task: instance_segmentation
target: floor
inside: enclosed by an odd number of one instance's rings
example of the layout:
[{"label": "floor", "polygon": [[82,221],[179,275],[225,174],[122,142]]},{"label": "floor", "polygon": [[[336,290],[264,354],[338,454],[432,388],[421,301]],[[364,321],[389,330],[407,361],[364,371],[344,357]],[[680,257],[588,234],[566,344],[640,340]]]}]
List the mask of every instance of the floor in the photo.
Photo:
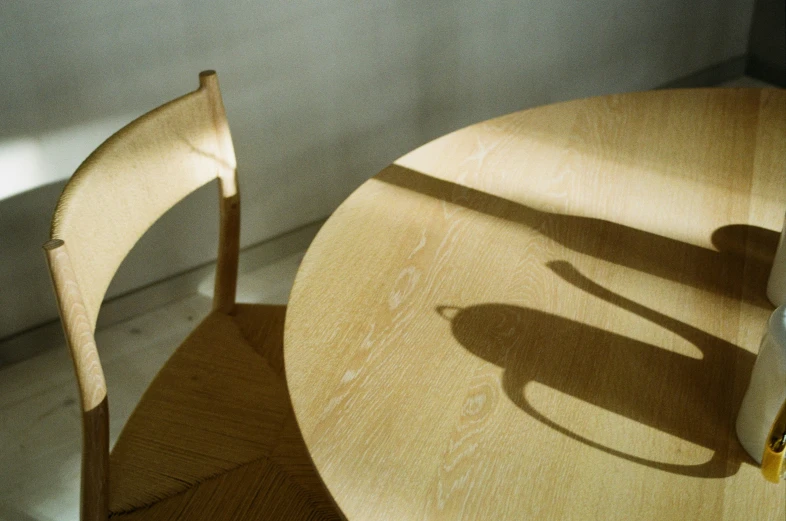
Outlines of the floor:
[{"label": "floor", "polygon": [[[78,519],[79,478],[81,441],[79,404],[69,356],[64,344],[25,361],[0,370],[0,472],[0,521],[69,521]],[[132,319],[98,331],[97,337],[110,395],[111,441],[115,440],[126,419],[151,379],[173,350],[210,308],[210,280],[205,280],[198,293]],[[248,302],[286,303],[303,251],[241,276],[239,283],[238,300]],[[758,87],[769,86],[751,78],[741,78],[722,85],[732,87]]]},{"label": "floor", "polygon": [[[0,474],[0,521],[77,521],[78,513],[81,436],[80,411],[76,386],[68,352],[64,343],[33,358],[3,369],[0,373]],[[114,442],[137,401],[158,370],[174,349],[210,309],[212,280],[205,280],[198,293],[164,307],[98,331],[96,337],[107,381],[110,410],[110,443]],[[285,303],[302,256],[301,252],[241,276],[238,285],[238,302]]]}]

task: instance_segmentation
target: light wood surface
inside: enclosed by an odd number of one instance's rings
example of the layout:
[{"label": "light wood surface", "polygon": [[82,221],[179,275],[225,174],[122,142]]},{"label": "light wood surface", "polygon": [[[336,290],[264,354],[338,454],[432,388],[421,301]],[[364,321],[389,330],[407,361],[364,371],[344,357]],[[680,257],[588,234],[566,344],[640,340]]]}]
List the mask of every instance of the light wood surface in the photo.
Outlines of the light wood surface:
[{"label": "light wood surface", "polygon": [[786,95],[783,90],[707,89],[646,92],[574,101],[508,115],[452,133],[411,152],[361,186],[336,211],[317,236],[303,261],[290,299],[285,332],[285,358],[288,384],[299,424],[317,469],[349,520],[469,519],[633,519],[782,520],[786,514],[786,485],[769,484],[735,439],[734,421],[769,314],[765,286],[786,202]]},{"label": "light wood surface", "polygon": [[[336,519],[340,516],[314,470],[294,420],[283,374],[283,306],[236,305],[240,217],[235,155],[215,71],[201,72],[197,90],[145,114],[116,133],[91,154],[67,183],[55,209],[50,240],[44,245],[62,321],[75,369],[83,417],[81,520],[105,521],[108,517],[138,519]],[[187,195],[212,180],[218,180],[220,203],[220,231],[212,313],[198,326],[161,369],[141,399],[109,455],[109,425],[106,384],[94,336],[97,315],[109,283],[128,252],[153,223]]]},{"label": "light wood surface", "polygon": [[[133,246],[157,219],[187,195],[212,180],[221,179],[222,201],[237,196],[234,151],[226,146],[227,124],[220,101],[215,74],[200,74],[200,88],[139,118],[113,135],[85,160],[66,185],[56,208],[52,225],[52,239],[65,240],[90,323],[94,329],[99,307],[107,288],[118,267]],[[222,237],[230,227],[231,223],[222,223]],[[231,266],[231,262],[218,261],[220,265]],[[222,207],[222,214],[231,214]]]},{"label": "light wood surface", "polygon": [[[222,200],[236,197],[234,151],[226,146],[228,131],[215,72],[201,73],[199,89],[142,116],[113,135],[83,162],[66,185],[58,201],[52,223],[51,240],[44,244],[62,321],[75,367],[83,414],[82,520],[105,519],[108,514],[108,418],[105,381],[94,339],[94,331],[100,305],[111,280],[125,256],[155,221],[187,195],[211,180],[221,177]],[[223,220],[220,233],[237,249],[231,230],[239,227]],[[223,295],[216,291],[216,309],[227,307],[218,300],[234,299],[234,293]],[[222,217],[238,218],[222,205]],[[232,266],[230,262],[219,260],[219,266]],[[224,249],[224,256],[238,257]]]}]

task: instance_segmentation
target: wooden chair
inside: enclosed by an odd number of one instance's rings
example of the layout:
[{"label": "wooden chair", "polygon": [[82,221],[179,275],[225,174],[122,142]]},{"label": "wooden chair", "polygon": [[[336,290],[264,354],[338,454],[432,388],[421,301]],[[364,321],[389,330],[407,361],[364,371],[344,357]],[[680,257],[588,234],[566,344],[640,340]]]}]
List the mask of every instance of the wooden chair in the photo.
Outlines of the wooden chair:
[{"label": "wooden chair", "polygon": [[[235,304],[239,239],[239,197],[233,146],[215,72],[201,72],[197,90],[149,112],[116,133],[88,157],[66,185],[55,210],[50,241],[44,244],[65,333],[75,368],[83,413],[81,520],[122,519],[248,519],[341,519],[314,469],[295,422],[283,373],[283,306]],[[110,456],[106,384],[94,338],[96,319],[107,288],[117,268],[139,238],[161,216],[192,191],[217,178],[220,192],[220,234],[213,311],[189,336],[160,371],[131,415]]]}]

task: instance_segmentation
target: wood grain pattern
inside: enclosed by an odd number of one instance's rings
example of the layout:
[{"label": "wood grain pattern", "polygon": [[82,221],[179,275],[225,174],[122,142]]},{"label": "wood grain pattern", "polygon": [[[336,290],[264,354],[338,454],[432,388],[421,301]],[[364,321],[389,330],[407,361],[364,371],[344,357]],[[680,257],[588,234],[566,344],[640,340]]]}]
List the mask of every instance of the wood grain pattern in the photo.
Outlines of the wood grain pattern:
[{"label": "wood grain pattern", "polygon": [[508,115],[454,132],[407,154],[354,192],[329,219],[307,252],[292,291],[285,332],[287,378],[297,419],[318,470],[348,519],[636,519],[779,520],[784,518],[786,486],[767,483],[735,438],[734,421],[770,311],[764,290],[786,201],[786,94],[783,90],[703,89],[637,93],[574,101]]},{"label": "wood grain pattern", "polygon": [[65,334],[75,371],[82,411],[82,444],[81,515],[83,520],[102,520],[108,517],[109,436],[107,392],[105,380],[93,334],[93,329],[64,241],[54,238],[43,245],[45,251]]},{"label": "wood grain pattern", "polygon": [[237,195],[234,180],[234,153],[225,144],[228,127],[210,91],[218,88],[217,81],[209,79],[215,74],[200,75],[200,88],[140,117],[113,135],[85,160],[66,185],[55,209],[51,237],[66,241],[91,324],[94,328],[99,307],[107,288],[119,265],[136,242],[159,217],[187,195],[208,182],[221,176],[221,188],[228,189],[221,198],[231,198]]},{"label": "wood grain pattern", "polygon": [[90,411],[99,405],[106,397],[106,384],[100,362],[87,309],[68,254],[68,248],[62,240],[54,239],[45,243],[44,247],[47,258],[66,337],[71,352],[80,392],[81,404],[84,411]]},{"label": "wood grain pattern", "polygon": [[[44,245],[82,401],[83,435],[81,520],[104,521],[110,517],[136,519],[340,519],[340,514],[315,471],[295,423],[283,374],[283,331],[284,307],[239,305],[235,303],[238,267],[240,203],[234,152],[216,74],[210,70],[199,75],[199,89],[146,114],[112,136],[83,163],[66,186],[56,208],[52,228],[52,239]],[[220,201],[220,230],[213,310],[168,360],[133,411],[110,456],[106,385],[94,337],[96,318],[105,292],[120,263],[141,236],[160,217],[191,192],[217,178]]]}]

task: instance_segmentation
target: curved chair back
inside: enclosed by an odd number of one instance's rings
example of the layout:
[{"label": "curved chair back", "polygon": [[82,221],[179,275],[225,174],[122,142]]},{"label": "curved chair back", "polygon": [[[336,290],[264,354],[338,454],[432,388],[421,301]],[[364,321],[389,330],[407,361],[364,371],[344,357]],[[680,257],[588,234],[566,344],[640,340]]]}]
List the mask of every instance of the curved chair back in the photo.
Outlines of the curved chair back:
[{"label": "curved chair back", "polygon": [[94,339],[95,326],[100,306],[112,278],[129,251],[156,220],[193,191],[214,179],[219,178],[220,213],[220,233],[214,309],[230,313],[234,305],[239,244],[239,195],[236,177],[236,160],[216,74],[211,70],[199,75],[199,88],[136,119],[105,141],[80,166],[65,187],[56,207],[52,224],[51,239],[44,245],[64,330],[75,368],[83,412],[82,520],[106,519],[108,514],[108,418],[105,381]]}]

